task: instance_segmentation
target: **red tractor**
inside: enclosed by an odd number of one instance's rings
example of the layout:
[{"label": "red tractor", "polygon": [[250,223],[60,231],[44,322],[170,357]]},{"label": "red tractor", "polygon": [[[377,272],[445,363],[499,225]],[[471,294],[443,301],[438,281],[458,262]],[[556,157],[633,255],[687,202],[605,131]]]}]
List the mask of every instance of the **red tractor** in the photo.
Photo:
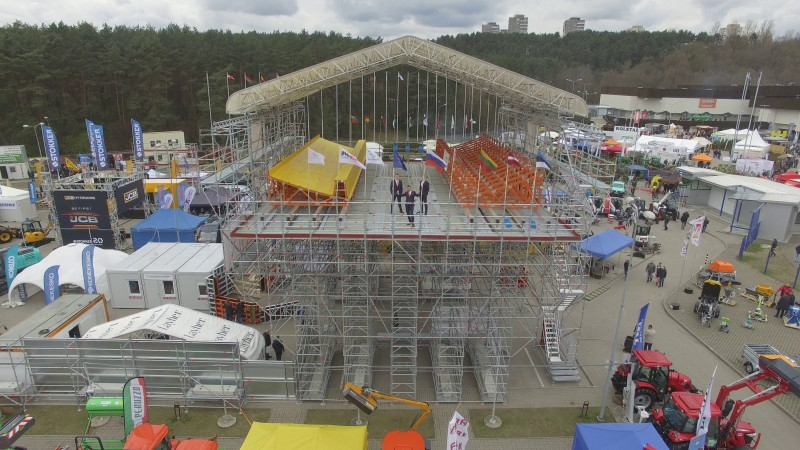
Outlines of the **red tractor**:
[{"label": "red tractor", "polygon": [[[742,420],[741,417],[747,407],[763,402],[783,393],[791,392],[800,397],[800,370],[794,362],[783,356],[777,355],[761,356],[759,360],[760,370],[736,382],[721,387],[715,403],[711,404],[711,419],[706,437],[706,449],[727,449],[744,450],[757,448],[761,437],[750,423]],[[689,441],[694,437],[704,398],[702,394],[676,392],[672,394],[662,408],[654,410],[649,419],[671,450],[689,449]],[[747,387],[756,395],[740,400],[729,399],[728,395],[732,392]],[[764,389],[757,384],[765,382],[771,386]]]},{"label": "red tractor", "polygon": [[634,404],[648,410],[657,402],[663,402],[671,392],[687,391],[692,392],[698,392],[687,375],[670,369],[671,362],[662,352],[650,350],[633,350],[630,364],[620,365],[612,377],[612,383],[617,394],[622,394],[627,384],[627,378],[633,364],[633,374],[632,378],[635,388]]}]

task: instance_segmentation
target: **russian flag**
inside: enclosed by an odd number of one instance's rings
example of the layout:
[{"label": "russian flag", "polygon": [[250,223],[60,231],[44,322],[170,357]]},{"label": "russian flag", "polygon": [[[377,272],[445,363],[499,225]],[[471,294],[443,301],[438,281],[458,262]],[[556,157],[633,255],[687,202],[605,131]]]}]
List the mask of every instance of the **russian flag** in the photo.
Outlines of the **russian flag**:
[{"label": "russian flag", "polygon": [[431,166],[435,167],[438,172],[442,172],[447,169],[447,165],[444,160],[443,160],[435,154],[433,150],[428,149],[426,153],[425,164]]}]

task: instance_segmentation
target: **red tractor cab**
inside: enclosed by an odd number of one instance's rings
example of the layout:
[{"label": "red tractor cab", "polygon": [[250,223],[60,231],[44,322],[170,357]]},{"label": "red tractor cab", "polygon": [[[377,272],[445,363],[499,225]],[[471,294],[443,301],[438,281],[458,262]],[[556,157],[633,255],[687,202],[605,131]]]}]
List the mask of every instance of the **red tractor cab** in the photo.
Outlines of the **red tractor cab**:
[{"label": "red tractor cab", "polygon": [[612,377],[612,383],[617,394],[622,394],[627,384],[627,378],[632,366],[634,367],[632,379],[635,386],[634,404],[648,410],[652,408],[654,403],[665,401],[669,393],[686,391],[693,392],[698,392],[687,375],[670,369],[672,363],[662,352],[650,350],[633,350],[631,363],[620,365]]},{"label": "red tractor cab", "polygon": [[[676,392],[669,396],[663,406],[654,410],[649,419],[671,450],[688,449],[689,443],[695,435],[703,404],[704,395],[699,393],[683,392]],[[712,402],[711,407],[711,419],[706,437],[706,449],[716,449],[719,438],[721,413],[720,409]]]}]

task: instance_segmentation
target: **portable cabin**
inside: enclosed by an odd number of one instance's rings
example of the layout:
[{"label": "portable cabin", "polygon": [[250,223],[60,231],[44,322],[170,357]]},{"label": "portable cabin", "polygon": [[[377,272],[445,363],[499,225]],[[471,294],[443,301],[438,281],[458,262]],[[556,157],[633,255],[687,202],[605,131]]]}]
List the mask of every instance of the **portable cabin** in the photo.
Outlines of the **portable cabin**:
[{"label": "portable cabin", "polygon": [[165,304],[171,304],[178,305],[179,292],[176,282],[176,273],[178,269],[192,259],[207,244],[187,243],[176,243],[170,249],[145,267],[141,269],[143,284],[144,303],[146,308],[153,308]]},{"label": "portable cabin", "polygon": [[30,337],[47,338],[79,338],[92,327],[109,321],[106,300],[104,294],[64,294],[32,315],[12,327],[0,336],[0,347],[21,345],[22,338]]},{"label": "portable cabin", "polygon": [[211,277],[221,275],[224,262],[223,244],[209,243],[204,246],[195,256],[178,269],[175,275],[179,297],[179,305],[190,309],[207,312],[211,309],[208,301],[214,297],[214,289],[213,280],[209,283]]},{"label": "portable cabin", "polygon": [[113,308],[146,308],[143,286],[142,270],[176,244],[172,243],[164,243],[152,242],[145,245],[124,260],[107,268],[106,273],[110,295],[110,301]]}]

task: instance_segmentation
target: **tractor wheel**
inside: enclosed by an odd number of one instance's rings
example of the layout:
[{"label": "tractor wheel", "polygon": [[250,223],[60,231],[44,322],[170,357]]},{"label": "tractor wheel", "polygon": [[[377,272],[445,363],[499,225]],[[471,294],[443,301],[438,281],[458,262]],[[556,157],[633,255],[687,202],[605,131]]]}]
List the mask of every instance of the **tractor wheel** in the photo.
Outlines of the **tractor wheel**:
[{"label": "tractor wheel", "polygon": [[753,366],[751,362],[749,361],[748,361],[744,363],[744,367],[747,374],[751,374],[755,371]]},{"label": "tractor wheel", "polygon": [[7,230],[3,230],[0,234],[0,243],[4,244],[11,241],[13,237],[10,231]]},{"label": "tractor wheel", "polygon": [[714,318],[718,318],[720,317],[721,309],[719,306],[717,306],[713,308],[713,316]]},{"label": "tractor wheel", "polygon": [[655,394],[656,393],[649,389],[638,389],[635,391],[634,404],[636,407],[641,406],[646,410],[650,410],[654,403],[656,398]]},{"label": "tractor wheel", "polygon": [[694,312],[697,313],[699,310],[700,302],[695,302],[694,308]]}]

